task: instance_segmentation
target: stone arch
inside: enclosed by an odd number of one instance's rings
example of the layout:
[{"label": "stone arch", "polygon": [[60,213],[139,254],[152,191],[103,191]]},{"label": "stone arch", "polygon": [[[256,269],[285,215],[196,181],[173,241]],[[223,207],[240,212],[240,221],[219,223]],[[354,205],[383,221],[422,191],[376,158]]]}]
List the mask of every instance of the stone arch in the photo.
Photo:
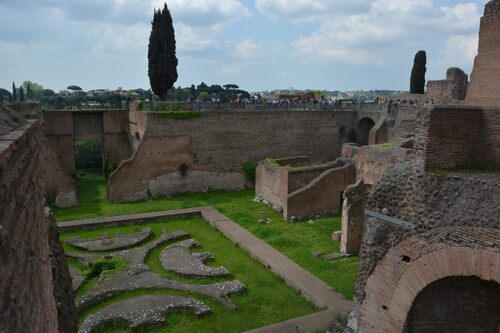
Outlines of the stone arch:
[{"label": "stone arch", "polygon": [[357,134],[358,138],[357,139],[357,143],[361,146],[370,144],[369,143],[369,135],[370,131],[375,125],[375,124],[374,120],[368,117],[363,118],[357,122],[356,129]]},{"label": "stone arch", "polygon": [[377,265],[367,281],[365,289],[367,295],[360,309],[358,326],[360,332],[403,332],[407,317],[417,296],[428,286],[437,281],[451,277],[475,277],[484,281],[490,281],[500,285],[500,230],[462,227],[447,227],[436,229],[410,237],[389,250]]},{"label": "stone arch", "polygon": [[412,333],[452,333],[456,332],[465,333],[484,333],[497,332],[500,325],[500,284],[493,281],[487,281],[473,276],[448,277],[434,282],[425,287],[417,296],[406,319],[405,332]]}]

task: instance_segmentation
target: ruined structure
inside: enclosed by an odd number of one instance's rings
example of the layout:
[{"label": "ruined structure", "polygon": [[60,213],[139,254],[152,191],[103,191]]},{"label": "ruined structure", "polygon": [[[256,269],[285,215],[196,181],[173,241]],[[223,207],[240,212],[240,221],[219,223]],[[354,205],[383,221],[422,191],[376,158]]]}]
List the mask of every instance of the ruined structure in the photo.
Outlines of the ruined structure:
[{"label": "ruined structure", "polygon": [[446,76],[446,80],[427,81],[426,94],[428,98],[438,103],[446,103],[448,104],[455,101],[461,101],[465,100],[468,84],[468,75],[463,72],[460,68],[452,67],[447,70]]},{"label": "ruined structure", "polygon": [[43,332],[72,331],[76,329],[72,291],[59,290],[58,286],[71,285],[63,253],[58,244],[57,230],[52,229],[44,214],[45,195],[40,166],[40,146],[39,139],[41,134],[39,121],[33,120],[24,121],[20,116],[0,105],[0,129],[2,129],[0,140],[0,213],[2,217],[0,221],[0,303],[1,312],[0,332]]},{"label": "ruined structure", "polygon": [[[500,282],[498,271],[500,240],[497,235],[498,227],[500,188],[498,173],[453,173],[449,175],[432,174],[427,171],[429,167],[440,168],[452,167],[467,159],[486,160],[500,162],[500,156],[497,151],[475,149],[486,142],[500,142],[498,136],[487,129],[499,125],[498,118],[500,111],[484,110],[478,108],[441,106],[424,108],[419,112],[415,152],[385,173],[368,192],[366,209],[380,213],[378,217],[374,214],[367,215],[361,251],[361,264],[356,287],[354,315],[351,325],[357,332],[402,332],[404,328],[409,332],[437,332],[445,328],[465,332],[489,332],[500,319],[495,311],[498,299],[481,298],[485,313],[474,319],[475,310],[465,304],[473,300],[456,296],[455,290],[462,287],[478,296],[487,290],[497,293],[498,286],[493,281]],[[431,313],[424,310],[431,303],[441,304],[441,310]],[[451,295],[438,300],[429,293],[431,289],[437,294]],[[484,117],[490,121],[483,122]]]},{"label": "ruined structure", "polygon": [[500,40],[498,37],[498,31],[500,31],[500,2],[497,0],[492,0],[487,3],[485,9],[484,14],[481,20],[479,38],[479,45],[478,54],[476,58],[466,99],[466,104],[470,105],[493,106],[500,105],[500,67],[497,60],[500,59]]}]

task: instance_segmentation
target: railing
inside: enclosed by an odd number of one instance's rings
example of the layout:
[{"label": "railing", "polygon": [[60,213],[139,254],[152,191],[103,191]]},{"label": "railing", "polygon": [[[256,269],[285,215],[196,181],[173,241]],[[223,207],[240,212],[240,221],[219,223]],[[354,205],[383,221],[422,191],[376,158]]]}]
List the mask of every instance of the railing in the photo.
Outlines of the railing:
[{"label": "railing", "polygon": [[220,109],[229,110],[238,110],[261,111],[273,110],[280,111],[331,111],[329,112],[338,111],[381,111],[387,106],[376,104],[364,104],[358,103],[354,104],[350,103],[346,103],[338,105],[326,103],[277,103],[273,104],[269,103],[262,104],[250,103],[231,104],[213,103],[208,102],[206,103],[193,103],[194,109],[200,111],[216,110]]},{"label": "railing", "polygon": [[408,229],[413,230],[416,228],[415,224],[405,221],[389,216],[365,209],[365,216],[374,218],[383,222],[387,223]]}]

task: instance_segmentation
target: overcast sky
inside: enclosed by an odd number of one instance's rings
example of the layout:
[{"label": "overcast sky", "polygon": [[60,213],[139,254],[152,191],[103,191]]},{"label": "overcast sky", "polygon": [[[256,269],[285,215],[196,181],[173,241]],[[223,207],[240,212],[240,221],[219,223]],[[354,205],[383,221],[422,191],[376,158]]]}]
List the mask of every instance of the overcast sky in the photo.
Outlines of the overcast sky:
[{"label": "overcast sky", "polygon": [[[176,34],[179,77],[176,85],[188,86],[203,81],[209,84],[237,83],[244,89],[252,91],[281,88],[342,90],[373,89],[409,89],[409,77],[414,55],[420,49],[427,50],[428,64],[427,79],[443,79],[447,67],[458,66],[470,74],[477,49],[479,22],[486,0],[167,0],[167,4],[172,13]],[[147,73],[147,47],[153,9],[164,5],[161,0],[0,0],[0,87],[10,89],[13,80],[18,84],[25,80],[32,80],[56,91],[72,84],[80,85],[84,90],[100,88],[150,88]]]}]

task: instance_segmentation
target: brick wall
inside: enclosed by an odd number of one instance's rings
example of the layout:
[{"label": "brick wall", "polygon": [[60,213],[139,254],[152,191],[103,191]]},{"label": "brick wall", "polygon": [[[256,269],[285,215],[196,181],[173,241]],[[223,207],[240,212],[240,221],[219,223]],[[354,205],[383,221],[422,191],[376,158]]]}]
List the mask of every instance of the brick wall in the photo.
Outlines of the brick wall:
[{"label": "brick wall", "polygon": [[473,71],[471,75],[471,81],[467,93],[466,100],[466,104],[471,105],[494,106],[500,105],[500,65],[499,61],[500,57],[500,16],[499,9],[500,5],[498,0],[492,0],[487,5],[484,16],[481,20],[479,38],[479,42],[478,55],[475,60]]},{"label": "brick wall", "polygon": [[56,303],[54,299],[51,268],[49,260],[49,249],[47,231],[44,214],[44,195],[39,166],[39,151],[37,141],[37,123],[31,122],[23,128],[0,137],[0,217],[0,294],[0,332],[58,332]]},{"label": "brick wall", "polygon": [[[108,186],[108,200],[117,201],[144,199],[150,195],[154,196],[180,192],[192,191],[196,192],[209,189],[223,189],[230,190],[244,187],[246,183],[241,164],[248,161],[259,162],[269,157],[276,158],[291,156],[309,155],[314,160],[332,160],[339,157],[344,139],[340,137],[340,127],[352,128],[356,120],[356,112],[248,111],[216,111],[202,112],[199,118],[178,120],[147,112],[145,120],[134,111],[130,111],[132,138],[142,137],[142,143],[137,147],[132,159],[123,163],[111,176]],[[187,167],[187,171],[183,173],[179,172],[184,163]]]},{"label": "brick wall", "polygon": [[479,153],[480,158],[492,160],[500,163],[500,111],[484,110],[482,116],[480,138],[478,146],[476,152]]},{"label": "brick wall", "polygon": [[426,166],[453,167],[458,163],[476,156],[477,145],[479,141],[479,135],[481,130],[482,118],[482,111],[480,108],[466,107],[450,107],[435,107],[421,110],[418,121],[416,140],[417,140],[417,148],[422,155]]}]

